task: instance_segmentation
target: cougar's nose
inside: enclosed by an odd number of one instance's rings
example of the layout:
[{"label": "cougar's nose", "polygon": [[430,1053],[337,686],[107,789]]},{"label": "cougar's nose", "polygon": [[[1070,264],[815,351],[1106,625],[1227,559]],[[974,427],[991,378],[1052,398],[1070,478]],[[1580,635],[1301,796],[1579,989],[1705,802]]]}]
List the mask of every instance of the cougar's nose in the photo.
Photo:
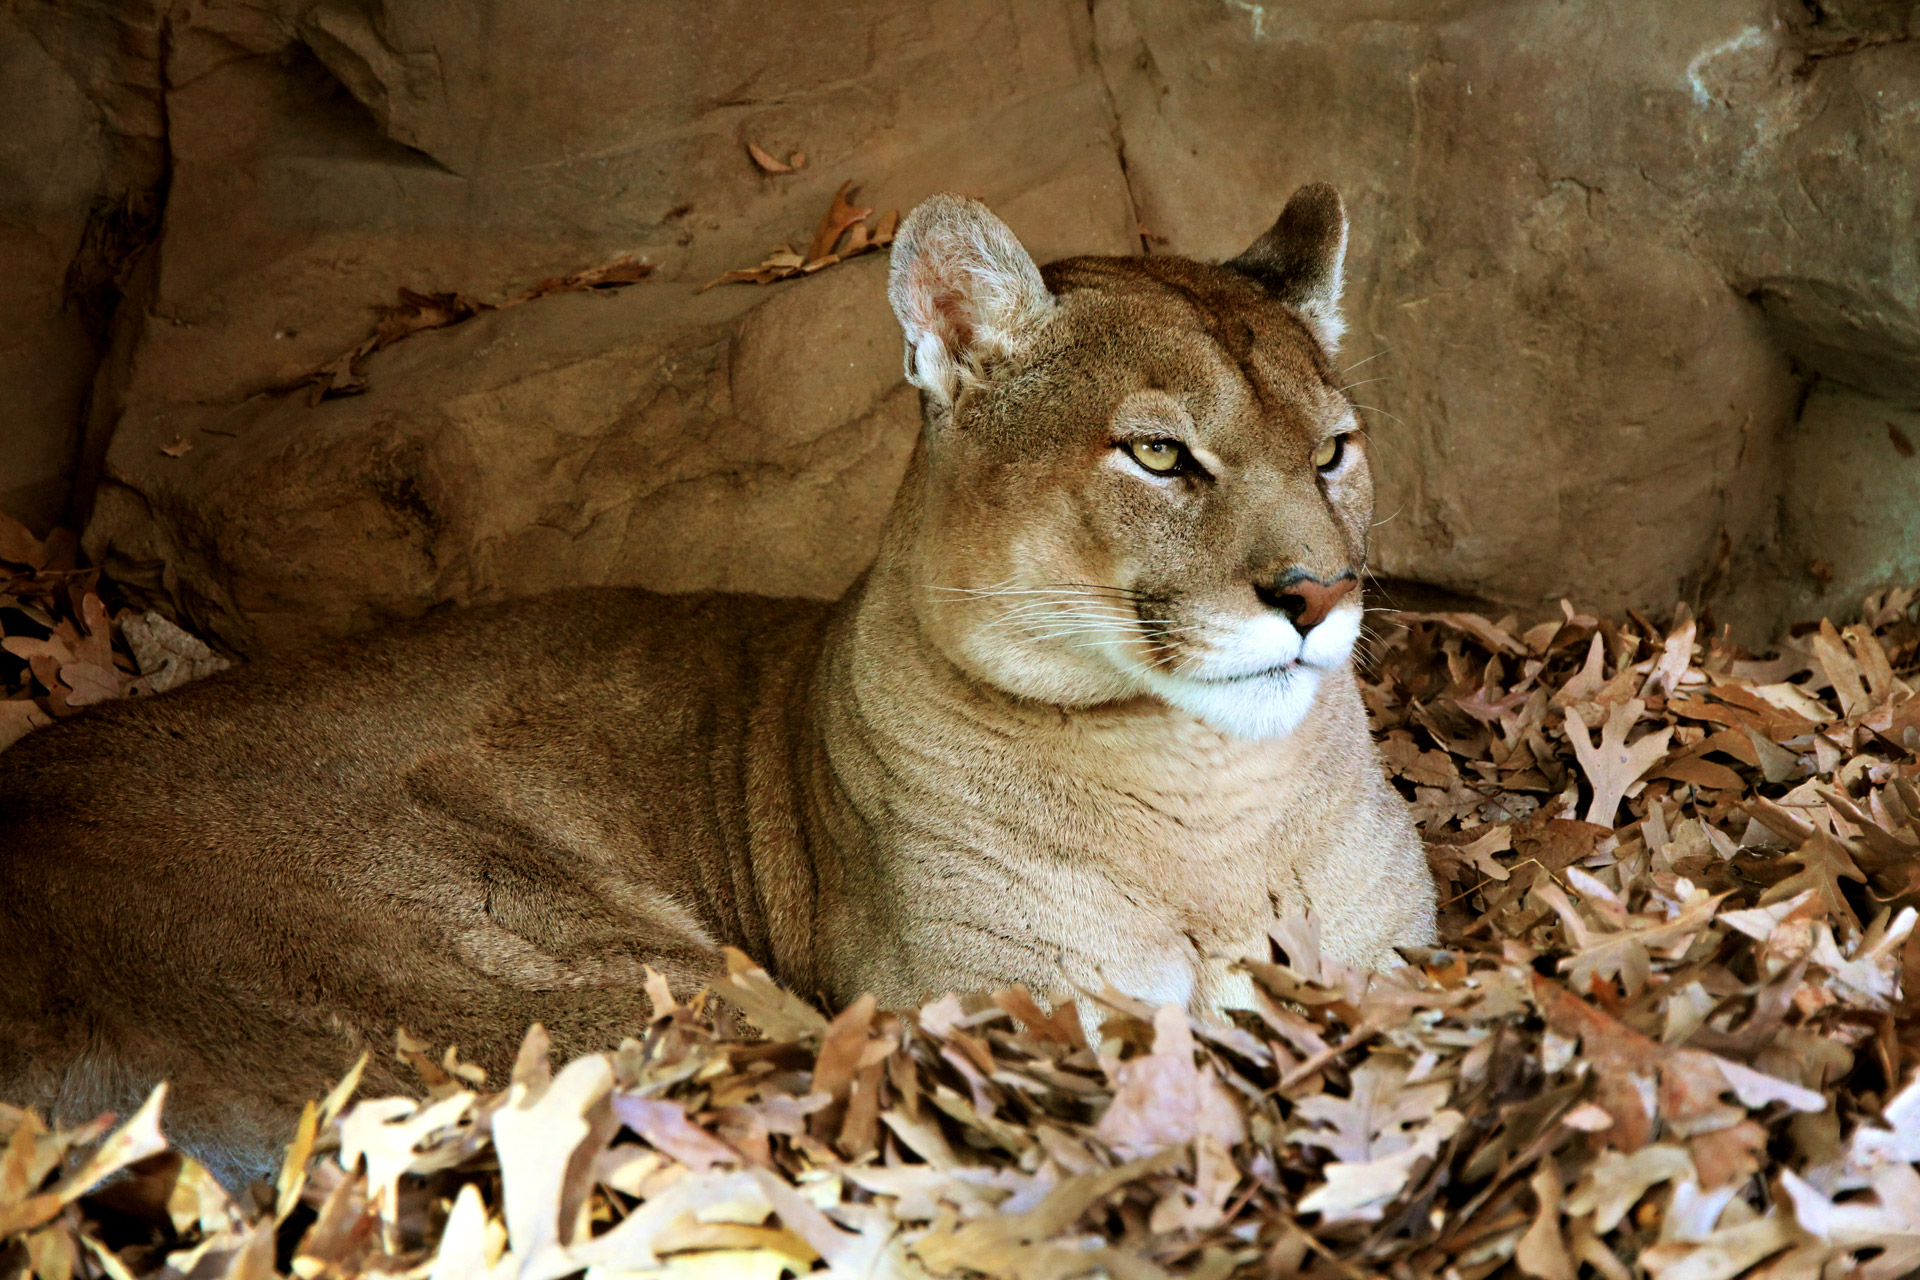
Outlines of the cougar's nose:
[{"label": "cougar's nose", "polygon": [[1256,593],[1267,606],[1282,612],[1302,634],[1322,622],[1339,602],[1357,586],[1357,575],[1350,571],[1329,582],[1322,582],[1299,568],[1277,575],[1267,582],[1254,584]]}]

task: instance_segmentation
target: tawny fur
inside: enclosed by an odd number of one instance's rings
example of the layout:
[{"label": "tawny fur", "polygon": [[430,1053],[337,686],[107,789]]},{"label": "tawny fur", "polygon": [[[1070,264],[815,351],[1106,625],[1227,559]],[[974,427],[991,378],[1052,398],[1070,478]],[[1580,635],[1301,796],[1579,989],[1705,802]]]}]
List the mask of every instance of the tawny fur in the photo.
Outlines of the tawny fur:
[{"label": "tawny fur", "polygon": [[[402,1089],[387,1052],[397,1026],[503,1073],[527,1024],[544,1022],[563,1055],[607,1047],[642,1025],[647,964],[685,991],[715,974],[720,944],[740,946],[791,988],[839,1003],[869,989],[895,1005],[1018,981],[1054,998],[1102,982],[1197,1008],[1240,1003],[1235,958],[1260,952],[1275,916],[1312,908],[1333,954],[1376,967],[1432,935],[1433,889],[1404,804],[1383,778],[1345,653],[1358,617],[1357,591],[1273,673],[1227,670],[1290,633],[1254,587],[1296,570],[1328,582],[1362,567],[1373,501],[1364,445],[1328,362],[1346,224],[1330,188],[1313,188],[1300,233],[1265,260],[1305,262],[1304,283],[1176,260],[1075,259],[1038,271],[980,206],[942,197],[908,220],[894,286],[928,420],[872,569],[837,604],[584,590],[436,618],[316,658],[258,664],[150,702],[109,705],[29,738],[0,759],[0,1094],[70,1119],[132,1104],[157,1078],[173,1079],[172,1130],[231,1180],[268,1169],[300,1105],[371,1048],[374,1089]],[[1171,479],[1140,472],[1124,446],[1145,431],[1182,441],[1209,474]],[[1337,434],[1346,440],[1339,468],[1315,472],[1313,449]]]}]

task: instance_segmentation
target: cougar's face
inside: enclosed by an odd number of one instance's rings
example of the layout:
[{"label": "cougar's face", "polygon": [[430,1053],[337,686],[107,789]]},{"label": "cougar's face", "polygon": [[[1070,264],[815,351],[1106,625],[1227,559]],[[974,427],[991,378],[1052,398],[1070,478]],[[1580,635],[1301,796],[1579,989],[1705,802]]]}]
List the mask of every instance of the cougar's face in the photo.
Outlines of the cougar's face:
[{"label": "cougar's face", "polygon": [[973,674],[1017,695],[1075,707],[1151,695],[1237,737],[1286,734],[1304,717],[1324,676],[1348,662],[1361,625],[1359,588],[1374,495],[1362,427],[1310,327],[1238,271],[1181,261],[1102,259],[1056,263],[1045,276],[1057,304],[1049,321],[1022,352],[960,389],[945,419],[931,423],[920,562],[923,620],[942,648]]},{"label": "cougar's face", "polygon": [[906,338],[906,377],[922,390],[926,427],[910,556],[916,615],[935,644],[973,676],[1019,696],[1073,708],[1154,697],[1236,737],[1267,738],[1290,732],[1306,714],[1324,677],[1347,662],[1360,627],[1359,583],[1373,498],[1360,426],[1327,361],[1343,330],[1339,309],[1348,228],[1343,202],[1330,185],[1299,188],[1270,230],[1223,267],[1170,258],[1081,258],[1038,269],[1009,228],[976,200],[937,195],[910,212],[894,242],[888,293]]}]

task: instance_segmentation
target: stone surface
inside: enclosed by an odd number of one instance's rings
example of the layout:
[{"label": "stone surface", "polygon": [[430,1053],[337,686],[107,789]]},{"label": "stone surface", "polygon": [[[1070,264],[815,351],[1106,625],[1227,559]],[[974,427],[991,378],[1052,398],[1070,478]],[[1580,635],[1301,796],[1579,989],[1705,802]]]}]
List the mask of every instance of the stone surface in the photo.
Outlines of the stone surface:
[{"label": "stone surface", "polygon": [[[733,286],[696,296],[698,284],[808,235],[842,180],[884,209],[954,186],[986,196],[1041,255],[1137,246],[1085,9],[1051,3],[852,5],[790,21],[766,6],[572,6],[564,23],[540,5],[431,3],[211,9],[176,34],[168,100],[173,164],[165,246],[147,322],[134,338],[87,548],[100,561],[234,650],[290,645],[453,603],[594,582],[835,596],[865,564],[918,422],[876,255],[768,289]],[[557,296],[404,342],[371,361],[371,394],[312,407],[289,387],[360,340],[398,285],[494,298],[628,252],[657,264],[650,280],[609,296]],[[745,141],[811,158],[800,174],[769,178],[747,159]]]},{"label": "stone surface", "polygon": [[159,21],[146,0],[20,0],[0,12],[0,212],[0,395],[0,507],[41,532],[66,518],[92,389],[125,291],[156,231],[165,172],[164,125],[157,92]]},{"label": "stone surface", "polygon": [[[20,0],[0,20],[0,110],[30,122],[0,143],[0,303],[23,322],[0,338],[0,504],[46,523],[62,508],[73,467],[89,551],[152,603],[241,652],[298,644],[453,603],[595,581],[834,595],[865,561],[915,426],[877,256],[768,288],[694,289],[781,242],[800,244],[842,180],[884,209],[952,188],[987,198],[1041,258],[1079,252],[1237,253],[1304,180],[1335,180],[1351,207],[1349,377],[1370,421],[1382,483],[1377,570],[1408,582],[1525,607],[1566,595],[1608,609],[1692,599],[1755,630],[1914,572],[1908,467],[1886,431],[1920,409],[1920,52],[1914,6],[1882,0],[1568,3],[1423,0],[858,2],[805,12],[752,0],[694,6],[487,0],[249,0],[155,8],[122,0]],[[553,297],[405,341],[371,360],[368,395],[310,406],[300,381],[360,341],[400,286],[503,300],[539,280],[632,253],[658,266],[652,279],[612,295]],[[762,175],[744,155],[747,140],[810,160],[792,176]]]},{"label": "stone surface", "polygon": [[[642,285],[609,294],[564,294],[408,339],[369,361],[369,393],[311,405],[305,396],[262,397],[240,405],[124,422],[89,537],[121,579],[179,603],[195,629],[238,651],[290,647],[419,613],[430,605],[528,594],[579,582],[833,597],[863,568],[918,428],[918,400],[901,381],[884,298],[884,259],[874,254],[786,288],[707,292]],[[196,446],[176,459],[163,449],[183,436]]]},{"label": "stone surface", "polygon": [[0,27],[0,120],[21,123],[0,132],[0,315],[0,427],[6,447],[0,449],[0,507],[42,532],[64,516],[84,399],[97,356],[80,314],[65,303],[67,265],[79,254],[90,204],[102,180],[98,136],[84,95],[59,63],[23,27]]},{"label": "stone surface", "polygon": [[1810,617],[1856,605],[1863,594],[1891,583],[1920,583],[1920,411],[1896,408],[1883,399],[1825,384],[1811,396],[1784,449],[1783,542],[1792,557],[1762,573],[1790,616]]},{"label": "stone surface", "polygon": [[1359,400],[1371,405],[1382,467],[1381,570],[1523,605],[1568,595],[1612,607],[1707,594],[1725,613],[1762,625],[1781,616],[1780,570],[1815,553],[1778,515],[1787,475],[1779,451],[1812,379],[1838,381],[1899,404],[1920,403],[1920,269],[1912,174],[1920,157],[1920,45],[1904,43],[1906,6],[1849,5],[1844,26],[1768,0],[1551,4],[1374,0],[1348,5],[1134,1],[1096,6],[1102,62],[1112,82],[1140,216],[1170,252],[1230,253],[1265,223],[1277,194],[1316,177],[1339,183],[1355,213],[1349,354]]}]

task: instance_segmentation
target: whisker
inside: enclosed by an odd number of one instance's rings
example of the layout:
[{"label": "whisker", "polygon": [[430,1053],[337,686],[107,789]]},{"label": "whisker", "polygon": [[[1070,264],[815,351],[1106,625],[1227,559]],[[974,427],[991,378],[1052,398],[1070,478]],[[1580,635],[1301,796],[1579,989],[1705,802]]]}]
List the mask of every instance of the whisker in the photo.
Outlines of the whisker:
[{"label": "whisker", "polygon": [[1074,613],[1090,617],[1098,616],[1105,617],[1118,615],[1092,610],[1086,607],[1093,602],[1077,602],[1050,599],[1030,602],[1005,609],[1000,616],[1005,617],[1035,616],[1047,614],[1061,614]]},{"label": "whisker", "polygon": [[1061,608],[1055,604],[1030,604],[1024,608],[1011,608],[999,616],[1000,622],[1038,622],[1042,620],[1053,620],[1060,623],[1075,617],[1088,622],[1127,622],[1128,614],[1111,614],[1095,608]]},{"label": "whisker", "polygon": [[1404,509],[1404,503],[1401,507],[1396,508],[1395,512],[1383,519],[1372,523],[1371,528],[1377,528],[1389,522],[1401,514]]},{"label": "whisker", "polygon": [[[1176,633],[1169,631],[1162,631],[1155,636],[1145,637],[1130,637],[1138,639],[1143,639],[1149,644],[1156,644],[1156,647],[1167,647],[1162,643],[1155,643]],[[1095,647],[1094,644],[1071,646],[1074,647]],[[1182,632],[1194,629],[1192,628],[1180,628],[1176,630]],[[1095,643],[1104,643],[1107,641],[1103,640]]]},{"label": "whisker", "polygon": [[[1077,629],[1085,630],[1089,629],[1110,627],[1117,623],[1124,627],[1126,623],[1121,619],[1093,617],[1095,618],[1062,619],[1073,623]],[[1144,625],[1165,625],[1170,620],[1145,620]],[[1185,630],[1188,628],[1178,628],[1178,630]]]},{"label": "whisker", "polygon": [[1057,621],[1031,621],[999,629],[1022,634],[1028,639],[1043,639],[1051,635],[1107,633],[1114,627],[1111,619],[1064,619]]},{"label": "whisker", "polygon": [[1348,366],[1338,371],[1343,375],[1353,369],[1389,353],[1393,348],[1383,348],[1383,349]]},{"label": "whisker", "polygon": [[1357,402],[1353,402],[1355,408],[1367,410],[1372,412],[1379,413],[1388,418],[1403,426],[1407,425],[1403,421],[1394,415],[1382,409],[1372,406],[1368,406]]},{"label": "whisker", "polygon": [[1093,590],[1098,592],[1120,594],[1138,598],[1144,598],[1149,594],[1139,589],[1105,584],[1068,582],[1058,585],[1067,588]]},{"label": "whisker", "polygon": [[1120,588],[1097,589],[1087,588],[1074,589],[1052,588],[970,588],[930,585],[925,589],[980,598],[992,598],[1010,596],[1054,596],[1058,597],[1089,596],[1105,596],[1122,594],[1125,590]]}]

